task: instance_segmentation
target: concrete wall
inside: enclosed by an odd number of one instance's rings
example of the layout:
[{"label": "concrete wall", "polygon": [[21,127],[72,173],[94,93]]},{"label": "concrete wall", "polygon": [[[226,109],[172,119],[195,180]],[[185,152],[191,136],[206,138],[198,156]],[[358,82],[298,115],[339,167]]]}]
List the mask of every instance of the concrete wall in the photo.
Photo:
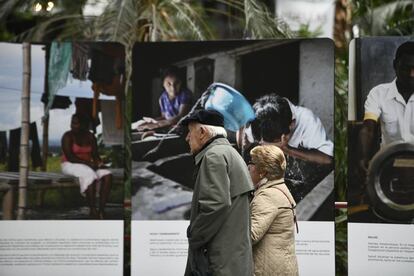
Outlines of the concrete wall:
[{"label": "concrete wall", "polygon": [[237,89],[240,89],[241,80],[240,79],[240,72],[239,59],[234,56],[224,55],[220,55],[215,58],[215,63],[214,82],[221,82],[229,85]]},{"label": "concrete wall", "polygon": [[334,116],[333,118],[334,108],[334,45],[332,40],[326,39],[319,39],[317,40],[303,40],[300,44],[299,75],[299,105],[309,108],[321,119],[329,138],[333,141],[334,129],[333,131]]},{"label": "concrete wall", "polygon": [[192,63],[193,64],[189,64],[186,66],[187,70],[187,75],[186,73],[187,78],[186,83],[187,87],[190,91],[194,91],[195,89],[195,81],[194,74],[195,76],[194,68],[194,64]]}]

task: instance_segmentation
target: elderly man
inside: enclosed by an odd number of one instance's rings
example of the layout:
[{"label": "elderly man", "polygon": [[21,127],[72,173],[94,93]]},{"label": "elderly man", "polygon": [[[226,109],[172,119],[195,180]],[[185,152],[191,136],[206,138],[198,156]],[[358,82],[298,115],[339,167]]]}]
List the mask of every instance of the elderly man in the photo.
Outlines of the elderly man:
[{"label": "elderly man", "polygon": [[253,268],[252,251],[250,236],[249,197],[253,187],[247,167],[242,158],[226,139],[223,116],[218,112],[210,110],[200,110],[182,121],[184,126],[188,125],[188,134],[186,138],[194,157],[196,166],[194,191],[191,209],[190,224],[187,231],[189,246],[187,265],[185,275],[212,275],[216,276],[225,275],[251,276]]}]

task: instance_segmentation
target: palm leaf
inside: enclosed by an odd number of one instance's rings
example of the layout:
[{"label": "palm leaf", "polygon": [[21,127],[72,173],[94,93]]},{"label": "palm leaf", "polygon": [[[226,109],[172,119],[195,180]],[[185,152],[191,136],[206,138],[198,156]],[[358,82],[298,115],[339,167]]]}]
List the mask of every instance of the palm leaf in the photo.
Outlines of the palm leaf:
[{"label": "palm leaf", "polygon": [[[58,40],[73,39],[82,39],[85,27],[82,15],[58,15],[60,16],[55,16],[45,21],[40,23],[34,27],[27,30],[16,36],[13,40],[16,42],[27,41],[36,42],[40,42],[44,41],[49,35],[54,33],[59,32]],[[64,24],[59,24],[66,21],[70,21],[77,24],[67,26]]]},{"label": "palm leaf", "polygon": [[245,35],[246,35],[254,39],[261,38],[259,39],[268,38],[289,38],[293,36],[287,24],[281,19],[272,16],[264,4],[259,2],[255,0],[244,0],[245,22]]},{"label": "palm leaf", "polygon": [[[413,1],[406,0],[404,1],[395,1],[390,3],[386,3],[376,7],[371,7],[366,9],[366,12],[356,19],[355,23],[359,24],[362,29],[366,34],[375,35],[384,35],[394,33],[401,35],[413,34],[413,30],[414,21],[413,17],[414,9],[414,5]],[[391,19],[396,16],[401,22],[411,26],[411,31],[408,33],[404,33],[398,30],[398,26],[390,26],[389,22],[392,21]],[[407,17],[405,19],[401,20],[403,17]]]},{"label": "palm leaf", "polygon": [[17,10],[25,10],[29,9],[34,5],[35,1],[33,0],[26,1],[22,0],[2,0],[0,4],[0,22],[4,22],[8,16],[12,13]]}]

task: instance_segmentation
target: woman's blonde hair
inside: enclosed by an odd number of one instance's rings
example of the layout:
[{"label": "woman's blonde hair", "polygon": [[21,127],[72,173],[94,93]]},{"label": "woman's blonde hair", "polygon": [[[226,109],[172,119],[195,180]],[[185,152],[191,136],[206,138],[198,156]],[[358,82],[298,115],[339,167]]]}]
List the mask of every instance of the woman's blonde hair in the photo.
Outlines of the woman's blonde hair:
[{"label": "woman's blonde hair", "polygon": [[283,151],[278,147],[274,145],[261,145],[253,148],[250,152],[252,163],[254,163],[259,172],[264,173],[269,180],[276,179],[284,177],[285,172],[286,168],[286,160]]}]

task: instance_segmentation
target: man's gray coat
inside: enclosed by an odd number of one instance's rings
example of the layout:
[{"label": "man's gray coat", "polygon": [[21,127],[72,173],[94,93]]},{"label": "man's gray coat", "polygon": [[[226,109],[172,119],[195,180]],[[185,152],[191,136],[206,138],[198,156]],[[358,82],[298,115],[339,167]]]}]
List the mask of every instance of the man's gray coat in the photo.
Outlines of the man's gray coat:
[{"label": "man's gray coat", "polygon": [[186,271],[186,275],[226,275],[249,276],[253,275],[253,269],[252,248],[250,236],[250,230],[249,199],[253,186],[246,164],[239,154],[230,144],[226,138],[216,137],[206,144],[202,150],[195,156],[196,172],[196,178],[191,208],[190,226],[187,231],[189,243],[189,253]]}]

